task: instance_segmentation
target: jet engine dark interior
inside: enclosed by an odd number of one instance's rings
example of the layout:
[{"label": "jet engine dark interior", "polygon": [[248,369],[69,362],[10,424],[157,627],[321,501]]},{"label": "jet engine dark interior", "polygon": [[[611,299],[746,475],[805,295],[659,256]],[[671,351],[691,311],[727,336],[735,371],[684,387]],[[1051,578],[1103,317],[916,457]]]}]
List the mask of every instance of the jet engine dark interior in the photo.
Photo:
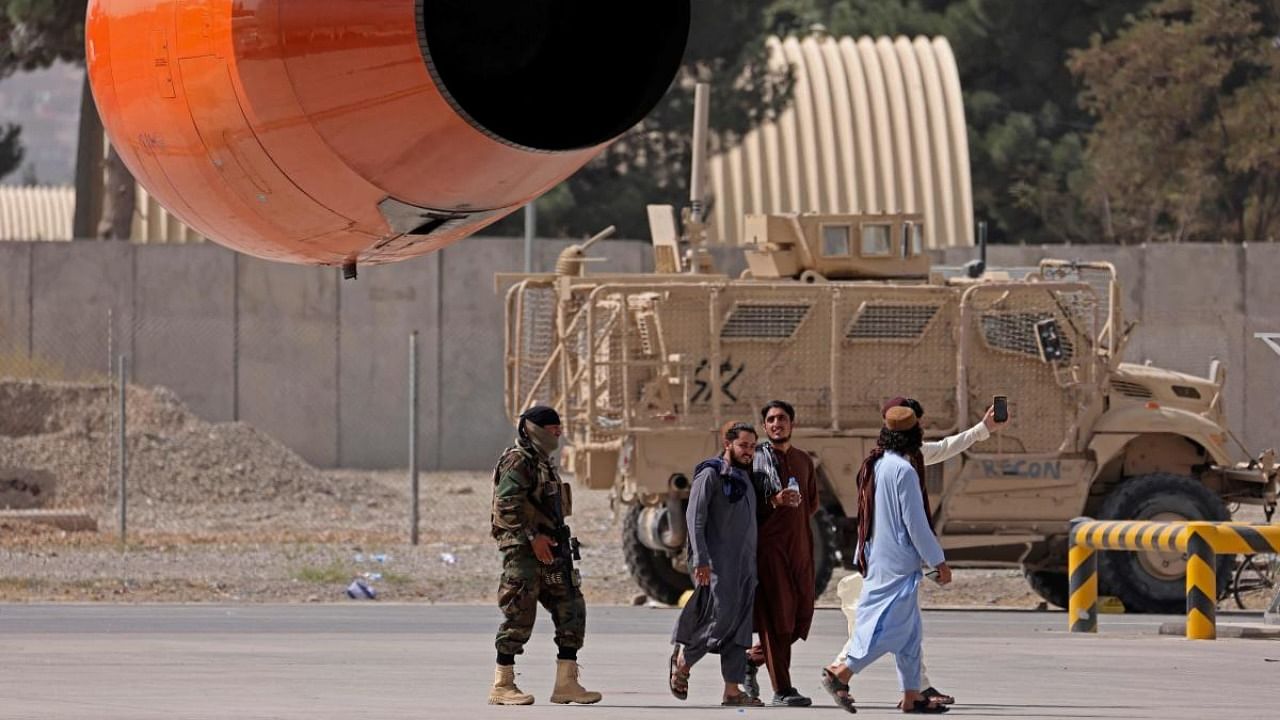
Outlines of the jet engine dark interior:
[{"label": "jet engine dark interior", "polygon": [[502,4],[502,12],[495,12],[493,4],[452,0],[417,0],[419,38],[429,69],[455,109],[477,128],[505,142],[537,150],[560,151],[594,146],[616,137],[642,119],[664,95],[682,59],[690,24],[690,0],[523,0]]}]

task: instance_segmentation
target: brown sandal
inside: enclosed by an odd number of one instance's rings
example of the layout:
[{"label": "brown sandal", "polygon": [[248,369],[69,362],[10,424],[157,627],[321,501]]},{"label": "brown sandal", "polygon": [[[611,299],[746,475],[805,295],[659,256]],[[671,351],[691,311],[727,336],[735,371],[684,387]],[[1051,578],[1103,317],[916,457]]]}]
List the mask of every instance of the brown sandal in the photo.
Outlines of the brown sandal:
[{"label": "brown sandal", "polygon": [[822,686],[831,696],[838,706],[850,713],[856,713],[855,700],[851,694],[849,685],[841,680],[827,668],[823,668],[821,682]]},{"label": "brown sandal", "polygon": [[940,714],[948,712],[950,708],[944,705],[924,699],[918,699],[908,708],[903,708],[900,701],[899,706],[904,714],[911,714],[915,713],[922,714]]},{"label": "brown sandal", "polygon": [[744,692],[740,692],[734,695],[723,698],[722,702],[722,706],[746,707],[764,707],[763,701]]},{"label": "brown sandal", "polygon": [[953,705],[956,701],[954,697],[943,693],[931,686],[921,691],[921,693],[926,700],[939,705]]},{"label": "brown sandal", "polygon": [[688,682],[690,675],[687,670],[681,670],[679,666],[679,660],[680,646],[676,645],[670,658],[669,673],[669,687],[674,697],[680,700],[687,700],[688,694]]}]

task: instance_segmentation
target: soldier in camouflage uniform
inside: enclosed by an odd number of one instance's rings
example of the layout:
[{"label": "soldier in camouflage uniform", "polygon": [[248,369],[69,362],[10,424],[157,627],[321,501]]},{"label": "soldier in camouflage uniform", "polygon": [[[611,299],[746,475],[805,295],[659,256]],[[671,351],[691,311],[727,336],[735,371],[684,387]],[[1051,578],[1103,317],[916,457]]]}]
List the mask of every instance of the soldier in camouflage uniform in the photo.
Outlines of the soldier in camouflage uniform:
[{"label": "soldier in camouflage uniform", "polygon": [[496,637],[497,666],[488,704],[531,705],[535,699],[514,685],[514,661],[529,639],[536,617],[539,602],[552,614],[558,651],[556,682],[551,698],[552,703],[594,703],[602,700],[600,693],[585,690],[578,682],[577,651],[583,646],[587,608],[580,588],[580,576],[572,565],[576,540],[571,540],[565,518],[569,513],[567,485],[561,483],[550,456],[558,447],[561,431],[559,414],[548,406],[534,406],[522,414],[517,422],[517,444],[505,450],[495,468],[492,514],[492,532],[503,558],[503,572],[499,588],[498,603],[505,617]]}]

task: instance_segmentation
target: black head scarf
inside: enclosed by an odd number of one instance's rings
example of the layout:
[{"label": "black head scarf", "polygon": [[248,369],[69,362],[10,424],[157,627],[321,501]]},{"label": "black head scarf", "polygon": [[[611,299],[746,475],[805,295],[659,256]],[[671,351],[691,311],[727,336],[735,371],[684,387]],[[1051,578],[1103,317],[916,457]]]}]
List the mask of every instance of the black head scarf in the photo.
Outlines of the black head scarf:
[{"label": "black head scarf", "polygon": [[561,419],[558,413],[554,408],[544,405],[535,405],[522,413],[517,422],[518,431],[521,437],[527,437],[523,426],[525,420],[544,428],[551,425],[561,425]]}]

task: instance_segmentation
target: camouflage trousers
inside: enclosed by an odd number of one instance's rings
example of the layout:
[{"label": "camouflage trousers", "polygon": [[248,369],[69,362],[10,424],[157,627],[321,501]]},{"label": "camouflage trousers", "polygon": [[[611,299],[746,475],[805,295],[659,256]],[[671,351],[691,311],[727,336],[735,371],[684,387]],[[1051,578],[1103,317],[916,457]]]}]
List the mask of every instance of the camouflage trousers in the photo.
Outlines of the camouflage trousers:
[{"label": "camouflage trousers", "polygon": [[555,641],[557,646],[576,650],[583,646],[586,622],[586,605],[579,586],[580,582],[577,570],[570,571],[567,564],[559,560],[550,565],[544,565],[537,560],[529,546],[522,545],[503,550],[503,570],[498,593],[498,604],[505,617],[496,636],[496,651],[505,654],[521,654],[531,635],[539,602],[550,613],[555,627]]}]

